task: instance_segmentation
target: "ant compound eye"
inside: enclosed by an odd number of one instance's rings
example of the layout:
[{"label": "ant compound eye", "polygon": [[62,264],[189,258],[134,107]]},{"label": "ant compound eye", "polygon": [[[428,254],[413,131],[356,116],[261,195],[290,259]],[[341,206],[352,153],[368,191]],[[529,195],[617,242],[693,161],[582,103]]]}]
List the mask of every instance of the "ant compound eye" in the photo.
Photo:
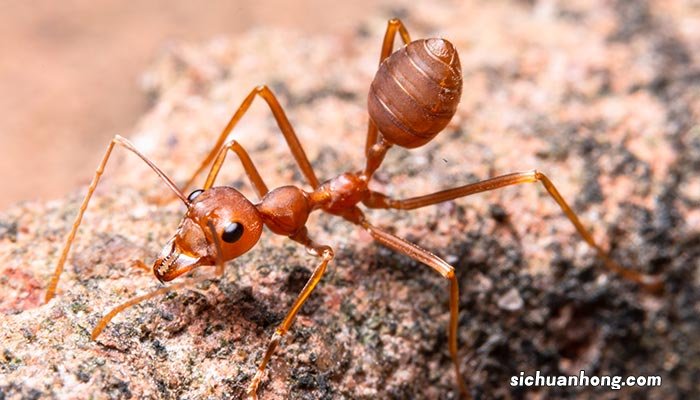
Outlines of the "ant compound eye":
[{"label": "ant compound eye", "polygon": [[192,191],[187,198],[187,199],[189,202],[193,202],[203,191],[202,189],[199,189]]},{"label": "ant compound eye", "polygon": [[225,228],[223,232],[221,237],[224,242],[231,243],[235,242],[240,239],[243,234],[244,228],[242,224],[236,222],[232,222]]}]

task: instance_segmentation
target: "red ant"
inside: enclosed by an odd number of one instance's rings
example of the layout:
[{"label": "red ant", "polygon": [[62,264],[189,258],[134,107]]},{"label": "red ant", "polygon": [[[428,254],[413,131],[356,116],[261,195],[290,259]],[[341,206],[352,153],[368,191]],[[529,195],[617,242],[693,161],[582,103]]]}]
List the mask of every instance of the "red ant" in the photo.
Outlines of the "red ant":
[{"label": "red ant", "polygon": [[[184,187],[180,189],[156,166],[123,137],[115,136],[109,145],[92,181],[67,239],[45,297],[47,302],[55,295],[57,284],[81,219],[115,145],[120,145],[133,152],[152,168],[186,206],[187,210],[175,234],[165,246],[153,265],[153,273],[160,282],[169,281],[200,266],[216,266],[217,275],[223,274],[224,263],[246,253],[258,242],[264,225],[274,233],[286,236],[302,245],[321,260],[286,316],[274,333],[248,389],[250,397],[255,398],[266,366],[302,306],[322,278],[334,254],[331,247],[313,242],[305,225],[310,212],[320,210],[338,216],[366,230],[377,242],[406,255],[433,269],[449,282],[450,294],[449,348],[459,389],[466,398],[471,397],[459,370],[457,338],[459,290],[453,267],[434,254],[371,224],[358,206],[360,202],[369,208],[410,210],[512,185],[540,182],[561,208],[583,239],[592,247],[608,269],[652,291],[662,290],[660,279],[622,267],[608,257],[596,243],[549,179],[537,170],[512,173],[422,196],[398,200],[370,189],[369,182],[393,144],[410,149],[426,144],[445,128],[455,113],[462,92],[462,73],[457,51],[447,40],[437,38],[412,41],[401,20],[391,19],[388,24],[383,43],[378,71],[371,85],[368,98],[369,123],[365,150],[366,164],[363,170],[343,173],[321,184],[318,179],[294,131],[277,99],[267,86],[256,87],[244,100],[220,135],[214,147]],[[258,95],[267,102],[296,161],[312,190],[307,191],[292,185],[269,190],[245,149],[235,140],[225,142],[230,133],[248,109]],[[232,187],[214,187],[215,180],[229,150],[237,155],[260,198],[255,205]],[[117,313],[134,304],[197,281],[188,280],[133,299],[117,307],[100,320],[91,335],[94,340]],[[201,172],[214,162],[204,185],[187,196],[183,194]],[[400,50],[392,52],[397,32],[405,44]]]}]

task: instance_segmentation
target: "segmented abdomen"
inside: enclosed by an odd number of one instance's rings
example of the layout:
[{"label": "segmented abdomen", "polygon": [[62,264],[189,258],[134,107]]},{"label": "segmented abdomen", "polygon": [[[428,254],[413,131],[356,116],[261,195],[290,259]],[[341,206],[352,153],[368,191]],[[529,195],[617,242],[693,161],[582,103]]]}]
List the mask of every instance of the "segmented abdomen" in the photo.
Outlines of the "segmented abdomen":
[{"label": "segmented abdomen", "polygon": [[461,96],[462,84],[461,68],[457,51],[451,43],[443,39],[425,39],[412,42],[394,53],[382,62],[370,88],[368,100],[368,108],[370,116],[386,140],[402,147],[411,148],[422,146],[438,134],[448,124],[455,112]]}]

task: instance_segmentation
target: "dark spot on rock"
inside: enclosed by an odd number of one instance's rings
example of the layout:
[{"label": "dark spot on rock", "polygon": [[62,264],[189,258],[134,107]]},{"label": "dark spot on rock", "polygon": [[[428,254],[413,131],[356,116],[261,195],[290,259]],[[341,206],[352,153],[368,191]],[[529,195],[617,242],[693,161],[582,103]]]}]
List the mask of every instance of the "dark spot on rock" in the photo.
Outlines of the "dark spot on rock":
[{"label": "dark spot on rock", "polygon": [[646,33],[652,29],[653,19],[648,1],[646,0],[617,0],[613,2],[613,9],[618,19],[618,23],[615,31],[607,39],[614,42],[624,42],[629,41],[638,35]]},{"label": "dark spot on rock", "polygon": [[22,360],[14,355],[10,350],[6,348],[2,353],[2,357],[0,360],[0,371],[6,372],[10,372],[16,370],[22,364]]},{"label": "dark spot on rock", "polygon": [[108,395],[110,399],[132,399],[132,394],[129,388],[129,384],[126,382],[112,377],[112,380],[106,384],[103,388],[104,392]]},{"label": "dark spot on rock", "polygon": [[86,383],[90,380],[91,374],[88,372],[82,369],[79,369],[75,374],[77,379],[81,382]]},{"label": "dark spot on rock", "polygon": [[27,327],[23,327],[22,330],[22,334],[25,339],[29,342],[33,342],[36,338],[36,337],[35,333],[28,328]]},{"label": "dark spot on rock", "polygon": [[17,221],[8,221],[2,220],[0,223],[0,240],[6,239],[12,242],[16,242],[18,233],[18,225]]},{"label": "dark spot on rock", "polygon": [[169,321],[168,322],[175,320],[175,316],[170,312],[168,312],[164,310],[160,310],[159,312],[159,316],[165,321]]},{"label": "dark spot on rock", "polygon": [[36,389],[32,388],[31,388],[22,396],[22,400],[37,400],[41,398],[43,394],[42,392]]},{"label": "dark spot on rock", "polygon": [[236,307],[243,317],[256,324],[264,328],[279,322],[283,317],[270,311],[268,307],[262,302],[258,301],[252,294],[252,288],[246,287],[237,291],[231,299],[232,304]]},{"label": "dark spot on rock", "polygon": [[152,348],[153,348],[155,352],[157,357],[162,358],[168,357],[167,356],[167,351],[166,347],[162,345],[160,341],[156,339],[154,339],[152,343]]},{"label": "dark spot on rock", "polygon": [[163,398],[168,398],[170,394],[170,392],[166,383],[161,379],[156,378],[155,381],[156,388]]},{"label": "dark spot on rock", "polygon": [[312,374],[308,373],[302,373],[301,375],[294,377],[295,381],[295,387],[303,389],[312,389],[316,387],[317,383],[315,378]]},{"label": "dark spot on rock", "polygon": [[499,223],[504,223],[508,221],[508,214],[506,210],[499,204],[493,204],[489,206],[489,212],[492,218]]}]

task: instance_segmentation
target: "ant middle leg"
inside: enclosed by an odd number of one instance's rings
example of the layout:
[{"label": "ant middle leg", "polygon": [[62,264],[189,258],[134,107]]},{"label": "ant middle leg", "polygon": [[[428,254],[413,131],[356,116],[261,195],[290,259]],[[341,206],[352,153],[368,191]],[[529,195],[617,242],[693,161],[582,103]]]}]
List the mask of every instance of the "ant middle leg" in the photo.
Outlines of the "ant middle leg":
[{"label": "ant middle leg", "polygon": [[78,214],[67,237],[60,257],[53,274],[45,295],[45,303],[53,298],[56,292],[57,286],[64,267],[64,265],[85,211],[108,162],[115,145],[119,145],[134,153],[150,167],[178,197],[187,205],[189,203],[184,195],[170,179],[151,161],[136,149],[132,143],[119,135],[115,135],[108,146],[103,157],[96,170],[87,192],[80,207]]},{"label": "ant middle leg", "polygon": [[454,268],[444,260],[430,252],[421,248],[418,246],[372,225],[362,218],[357,223],[370,233],[370,234],[376,241],[393,250],[406,255],[421,263],[425,264],[437,272],[444,278],[449,281],[450,291],[450,315],[448,337],[448,341],[449,351],[452,359],[459,388],[460,391],[467,400],[472,398],[461,375],[459,365],[457,335],[459,307],[459,293],[458,282],[454,272]]},{"label": "ant middle leg", "polygon": [[235,139],[222,146],[209,173],[206,181],[203,187],[203,191],[212,187],[225,159],[226,155],[229,150],[234,152],[238,157],[249,179],[261,198],[265,196],[269,191],[269,190],[247,152]]},{"label": "ant middle leg", "polygon": [[331,247],[314,243],[308,236],[305,227],[301,232],[290,238],[304,245],[309,252],[323,259],[317,266],[288,313],[275,331],[269,343],[266,351],[251,382],[248,387],[247,392],[251,399],[257,399],[257,390],[262,380],[265,368],[284,336],[290,328],[298,312],[322,278],[330,261],[334,258],[334,253]]},{"label": "ant middle leg", "polygon": [[219,136],[215,144],[210,152],[203,161],[184,186],[183,191],[192,185],[197,176],[213,161],[228,136],[249,108],[256,96],[262,97],[268,105],[299,167],[310,185],[315,189],[320,185],[319,181],[315,174],[311,165],[283,109],[274,95],[267,85],[261,85],[253,89],[243,101]]},{"label": "ant middle leg", "polygon": [[[401,20],[397,18],[391,18],[388,22],[383,42],[379,63],[380,64],[393,53],[394,43],[397,31],[401,37],[404,44],[406,45],[411,42],[410,36],[407,30]],[[368,124],[367,136],[365,148],[365,154],[369,157],[372,146],[377,142],[378,132],[377,128],[370,117]]]},{"label": "ant middle leg", "polygon": [[580,221],[578,217],[566,202],[549,178],[537,170],[533,170],[525,172],[518,172],[504,175],[426,195],[401,200],[393,199],[381,193],[372,191],[364,203],[368,208],[394,209],[409,210],[431,205],[483,192],[519,184],[540,182],[544,186],[548,193],[557,203],[585,242],[595,250],[598,256],[603,262],[606,268],[618,274],[624,278],[635,282],[648,291],[657,293],[663,290],[663,283],[659,277],[647,275],[621,266],[610,258],[607,254],[596,242]]}]

